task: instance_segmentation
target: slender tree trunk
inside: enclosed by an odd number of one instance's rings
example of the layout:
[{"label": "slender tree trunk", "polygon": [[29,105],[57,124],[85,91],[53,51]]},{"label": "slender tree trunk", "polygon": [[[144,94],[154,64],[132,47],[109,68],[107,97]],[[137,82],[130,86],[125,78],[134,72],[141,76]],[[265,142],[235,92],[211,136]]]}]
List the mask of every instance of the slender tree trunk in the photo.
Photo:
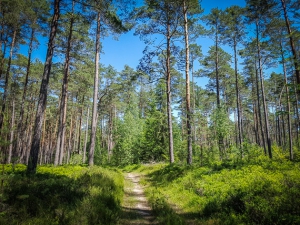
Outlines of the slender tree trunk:
[{"label": "slender tree trunk", "polygon": [[25,129],[23,125],[24,110],[25,106],[25,101],[27,93],[27,89],[29,78],[31,63],[31,59],[33,47],[33,42],[35,34],[35,31],[32,27],[30,40],[29,44],[28,55],[28,57],[25,80],[24,83],[24,87],[23,91],[19,117],[17,129],[17,137],[16,148],[15,152],[17,153],[21,151],[22,143],[24,133]]},{"label": "slender tree trunk", "polygon": [[73,140],[73,146],[72,153],[76,154],[77,152],[77,146],[78,130],[78,115],[76,115],[75,118],[75,123],[74,132],[75,132]]},{"label": "slender tree trunk", "polygon": [[289,92],[287,76],[286,71],[286,67],[284,55],[283,50],[282,43],[280,43],[281,50],[281,54],[282,60],[283,70],[285,82],[285,86],[286,96],[287,106],[288,116],[287,114],[288,120],[288,127],[289,145],[289,151],[290,159],[292,162],[293,158],[293,147],[292,132],[292,128],[290,114],[291,110],[290,103]]},{"label": "slender tree trunk", "polygon": [[268,112],[265,97],[264,84],[264,80],[262,72],[261,57],[260,47],[258,33],[258,21],[256,21],[256,26],[257,44],[257,50],[259,67],[259,71],[261,88],[263,104],[264,111],[265,129],[267,141],[268,151],[269,158],[273,158],[272,157],[271,140],[269,130]]},{"label": "slender tree trunk", "polygon": [[253,108],[254,110],[253,115],[254,127],[255,141],[257,145],[260,145],[258,130],[258,125],[257,114],[256,103],[253,103]]},{"label": "slender tree trunk", "polygon": [[[256,88],[258,86],[254,84],[257,84],[256,80],[257,76],[255,77],[251,72],[252,89],[253,108],[253,114],[254,126],[255,140],[257,145],[261,146],[259,135],[259,119],[257,107],[257,101],[255,97],[256,95]],[[255,63],[256,65],[256,62]],[[257,75],[257,72],[256,73]]]},{"label": "slender tree trunk", "polygon": [[[69,33],[67,42],[67,46],[65,58],[64,70],[64,74],[61,95],[60,111],[59,124],[57,136],[57,142],[55,160],[54,165],[62,164],[64,153],[64,144],[65,140],[66,122],[67,111],[68,93],[68,84],[69,76],[70,60],[70,56],[72,41],[74,18],[72,15],[70,21]],[[74,11],[74,1],[72,1],[73,7],[72,6],[72,11]]]},{"label": "slender tree trunk", "polygon": [[166,68],[166,79],[167,99],[167,112],[168,122],[169,142],[169,151],[170,163],[174,163],[174,155],[173,138],[172,119],[171,99],[171,81],[170,62],[171,53],[170,46],[170,39],[171,41],[170,32],[170,24],[168,24],[167,27],[167,49]]},{"label": "slender tree trunk", "polygon": [[87,163],[86,162],[86,150],[87,146],[88,132],[89,128],[88,130],[89,126],[88,127],[89,116],[89,106],[88,108],[87,115],[86,124],[86,128],[85,139],[83,151],[83,164]]},{"label": "slender tree trunk", "polygon": [[192,102],[193,100],[192,106],[193,104],[192,109],[192,123],[193,125],[192,130],[193,136],[192,140],[194,144],[196,142],[196,138],[197,132],[196,134],[197,129],[195,121],[195,116],[194,116],[196,101],[195,91],[194,78],[194,73],[193,58],[192,61],[192,66],[191,64],[192,70]]},{"label": "slender tree trunk", "polygon": [[[2,41],[3,39],[5,40],[6,38],[5,36],[4,39],[2,33],[1,36],[1,44],[0,46],[2,50],[2,45],[4,45],[3,48],[3,54],[1,55],[0,68],[0,78],[1,78],[3,73],[4,67],[5,56],[6,54],[7,43],[6,41]],[[2,32],[4,32],[3,29],[2,27]],[[4,16],[3,13],[2,16]]]},{"label": "slender tree trunk", "polygon": [[27,163],[26,159],[28,154],[29,154],[29,150],[31,145],[31,142],[28,141],[28,136],[32,136],[32,125],[30,125],[34,123],[34,108],[33,96],[36,96],[36,92],[35,94],[31,94],[29,102],[31,102],[31,104],[28,104],[27,109],[27,113],[26,117],[25,122],[23,125],[24,129],[24,133],[23,138],[24,139],[18,140],[21,144],[20,145],[19,151],[17,154],[19,158],[19,163]]},{"label": "slender tree trunk", "polygon": [[237,45],[235,37],[234,38],[234,56],[235,72],[235,76],[236,94],[236,98],[237,112],[238,130],[238,140],[239,146],[241,149],[241,156],[243,157],[242,143],[243,141],[242,124],[241,119],[242,121],[241,114],[241,107],[240,100],[239,85],[238,76],[237,59],[237,51],[236,47]]},{"label": "slender tree trunk", "polygon": [[262,143],[264,150],[264,154],[267,155],[266,145],[265,141],[265,137],[263,129],[262,117],[261,110],[260,98],[259,89],[259,82],[258,69],[256,65],[256,61],[255,63],[256,79],[256,84],[257,100],[258,116],[260,128],[261,137]]},{"label": "slender tree trunk", "polygon": [[96,44],[95,63],[95,67],[94,86],[93,105],[92,114],[91,135],[90,141],[89,158],[89,166],[93,166],[94,164],[94,156],[96,137],[97,120],[98,114],[97,116],[98,89],[99,65],[100,45],[100,19],[100,12],[98,12],[97,19],[97,25]]},{"label": "slender tree trunk", "polygon": [[[43,150],[47,147],[44,146],[48,146],[46,143],[45,139],[46,139],[45,137],[47,133],[48,133],[50,132],[46,132],[46,127],[47,115],[47,111],[46,109],[45,113],[43,125],[43,133],[41,143],[41,150],[42,148],[41,154],[42,155]],[[40,157],[40,159],[42,159],[42,157],[41,155]],[[42,160],[40,161],[40,165],[42,162],[41,162]]]},{"label": "slender tree trunk", "polygon": [[67,151],[67,159],[66,161],[68,161],[65,163],[69,164],[70,157],[71,157],[72,141],[73,125],[73,115],[71,115],[70,127],[69,134],[68,150]]},{"label": "slender tree trunk", "polygon": [[111,106],[110,109],[108,123],[108,142],[107,140],[108,144],[108,160],[110,163],[111,159],[113,152],[112,153],[113,147],[113,106]]},{"label": "slender tree trunk", "polygon": [[14,48],[15,44],[16,35],[17,31],[15,30],[14,30],[11,44],[10,53],[8,61],[6,74],[5,78],[4,91],[2,101],[2,106],[0,114],[0,129],[1,131],[3,126],[4,120],[4,114],[6,106],[6,101],[8,94],[9,85],[10,75],[10,70],[13,53]]},{"label": "slender tree trunk", "polygon": [[277,116],[277,120],[276,118],[277,122],[277,126],[276,124],[277,129],[278,143],[279,146],[282,146],[282,138],[281,133],[280,120],[280,116]]},{"label": "slender tree trunk", "polygon": [[[293,58],[295,70],[296,80],[297,84],[300,85],[300,71],[298,61],[297,54],[296,50],[292,33],[290,24],[287,13],[286,4],[285,0],[281,0],[283,12],[284,12],[284,16],[286,24],[286,25],[288,32],[290,42],[290,46],[292,51]],[[299,91],[299,86],[297,89],[298,93]]]},{"label": "slender tree trunk", "polygon": [[285,116],[281,115],[281,119],[282,129],[282,137],[283,141],[282,139],[282,144],[284,147],[285,149],[286,147],[286,142],[287,144],[286,137],[286,130],[284,117]]},{"label": "slender tree trunk", "polygon": [[187,147],[188,155],[187,162],[190,166],[192,163],[192,158],[193,154],[192,145],[192,125],[191,127],[192,113],[190,103],[190,83],[189,72],[190,68],[189,49],[189,43],[188,24],[187,13],[188,10],[186,4],[186,0],[183,0],[183,9],[184,19],[184,23],[185,51],[186,57],[185,62],[186,85],[186,101],[187,131]]},{"label": "slender tree trunk", "polygon": [[295,121],[296,135],[297,145],[300,150],[299,132],[300,126],[299,106],[298,105],[299,100],[298,99],[298,94],[295,82],[294,80],[295,96],[295,101],[296,99],[295,103],[296,101],[295,108],[296,119]]},{"label": "slender tree trunk", "polygon": [[[220,98],[220,92],[219,75],[219,67],[218,69],[219,63],[219,55],[218,48],[219,50],[218,43],[219,45],[218,40],[218,24],[216,24],[215,44],[215,60],[216,78],[216,83],[217,101],[217,109],[219,110],[221,109]],[[218,135],[218,145],[220,154],[220,158],[223,159],[224,149],[224,141],[222,136],[220,135]]]},{"label": "slender tree trunk", "polygon": [[77,149],[77,153],[80,154],[81,154],[80,148],[81,146],[81,131],[82,123],[83,111],[83,107],[81,107],[81,110],[79,120],[78,134]]},{"label": "slender tree trunk", "polygon": [[39,97],[38,102],[38,106],[36,114],[35,124],[34,128],[33,141],[31,147],[28,165],[27,168],[27,174],[35,174],[37,165],[39,151],[40,149],[40,143],[44,113],[46,108],[49,79],[51,70],[52,60],[54,48],[54,41],[56,34],[58,25],[59,13],[60,15],[59,8],[60,0],[54,0],[54,13],[51,24],[51,31],[48,46],[45,65],[42,80]]},{"label": "slender tree trunk", "polygon": [[9,151],[8,156],[7,163],[10,164],[12,159],[13,148],[14,132],[15,114],[15,99],[13,99],[12,102],[12,113],[11,117],[10,132],[10,138]]}]

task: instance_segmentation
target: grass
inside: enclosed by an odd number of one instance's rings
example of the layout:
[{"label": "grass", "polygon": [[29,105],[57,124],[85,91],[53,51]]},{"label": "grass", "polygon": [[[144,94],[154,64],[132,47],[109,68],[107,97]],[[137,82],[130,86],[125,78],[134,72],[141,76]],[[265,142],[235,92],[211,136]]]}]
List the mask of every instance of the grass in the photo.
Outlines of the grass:
[{"label": "grass", "polygon": [[25,176],[25,166],[19,164],[13,169],[11,165],[5,165],[5,172],[1,177],[3,184],[2,192],[0,198],[0,224],[18,224],[27,225],[42,224],[46,225],[63,224],[71,225],[76,224],[117,224],[121,210],[121,202],[123,198],[123,177],[121,173],[116,170],[110,170],[95,166],[91,168],[79,166],[71,166],[49,167],[45,166],[39,167],[36,175],[29,178]]},{"label": "grass", "polygon": [[292,163],[281,158],[280,160],[270,160],[266,157],[260,157],[254,162],[218,162],[206,167],[191,166],[187,166],[175,164],[171,165],[164,164],[140,166],[135,168],[131,166],[136,171],[145,174],[146,178],[143,182],[147,183],[148,187],[146,193],[153,208],[162,224],[231,224],[300,224],[300,163]]},{"label": "grass", "polygon": [[[242,160],[229,160],[221,162],[215,161],[203,167],[195,165],[191,166],[176,164],[164,164],[132,165],[125,167],[122,171],[138,173],[143,177],[141,184],[146,187],[146,195],[159,223],[164,225],[203,224],[231,224],[300,224],[300,162],[289,162],[284,155],[274,149],[274,159],[271,160],[264,156],[246,157]],[[67,225],[120,224],[129,224],[133,221],[140,221],[135,212],[130,212],[130,208],[135,204],[135,199],[129,195],[132,184],[124,182],[123,174],[117,169],[107,169],[99,167],[71,166],[61,166],[57,167],[47,166],[38,167],[37,174],[31,177],[26,177],[25,165],[3,165],[4,169],[0,176],[0,224],[8,224],[33,225],[37,224],[54,225],[63,224]],[[125,186],[125,202],[122,202],[124,194],[124,184]]]}]

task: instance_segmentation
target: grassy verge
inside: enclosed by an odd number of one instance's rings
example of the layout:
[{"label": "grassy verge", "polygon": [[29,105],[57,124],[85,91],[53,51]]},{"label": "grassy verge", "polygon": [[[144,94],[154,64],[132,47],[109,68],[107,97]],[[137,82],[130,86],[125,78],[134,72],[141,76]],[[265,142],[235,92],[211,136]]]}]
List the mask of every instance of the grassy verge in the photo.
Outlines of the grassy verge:
[{"label": "grassy verge", "polygon": [[241,162],[237,163],[216,163],[209,167],[204,167],[175,165],[159,165],[141,166],[133,169],[146,175],[145,183],[150,184],[146,192],[150,202],[154,210],[157,214],[162,224],[226,224],[300,224],[300,167],[299,163],[292,163],[287,161],[277,160],[270,161],[266,158],[261,158],[260,162],[250,163]]},{"label": "grassy verge", "polygon": [[90,168],[86,167],[76,166],[47,167],[45,166],[39,167],[36,175],[29,178],[25,176],[25,166],[17,165],[12,172],[12,166],[6,165],[5,172],[1,177],[3,184],[0,200],[0,224],[20,224],[24,225],[29,224],[42,224],[46,225],[63,224],[117,224],[121,210],[121,201],[123,197],[123,177],[120,172],[97,167]]}]

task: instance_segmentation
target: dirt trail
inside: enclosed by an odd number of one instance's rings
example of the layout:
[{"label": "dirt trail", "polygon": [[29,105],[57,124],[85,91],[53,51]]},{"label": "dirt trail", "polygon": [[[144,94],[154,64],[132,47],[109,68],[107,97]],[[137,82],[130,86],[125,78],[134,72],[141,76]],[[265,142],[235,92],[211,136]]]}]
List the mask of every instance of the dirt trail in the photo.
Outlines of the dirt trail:
[{"label": "dirt trail", "polygon": [[140,174],[128,173],[125,176],[125,182],[124,186],[125,190],[125,194],[123,204],[123,211],[121,220],[120,224],[125,225],[127,224],[140,225],[157,224],[150,208],[146,199],[143,188],[139,183],[140,179]]}]

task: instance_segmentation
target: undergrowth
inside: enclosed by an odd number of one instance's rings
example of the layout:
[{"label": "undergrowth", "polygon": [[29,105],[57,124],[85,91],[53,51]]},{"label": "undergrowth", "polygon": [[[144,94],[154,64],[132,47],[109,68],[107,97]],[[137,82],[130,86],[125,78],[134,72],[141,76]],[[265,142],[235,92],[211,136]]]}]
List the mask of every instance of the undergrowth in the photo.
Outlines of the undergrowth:
[{"label": "undergrowth", "polygon": [[50,167],[44,166],[38,167],[37,175],[30,177],[26,177],[25,165],[16,165],[13,169],[11,165],[5,165],[5,173],[0,177],[3,182],[0,199],[0,224],[12,224],[33,225],[38,224],[49,225],[64,224],[69,225],[78,224],[82,225],[93,224],[117,224],[121,208],[120,203],[123,196],[123,175],[119,172],[97,167],[92,168],[77,166],[70,166]]},{"label": "undergrowth", "polygon": [[176,164],[169,165],[165,164],[140,166],[134,168],[138,171],[145,174],[145,178],[144,183],[148,184],[146,191],[149,201],[162,224],[226,224],[230,225],[237,224],[300,224],[300,166],[299,162],[290,162],[283,157],[277,157],[271,160],[264,156],[260,156],[253,160],[246,160],[217,162],[205,167],[180,165]]}]

